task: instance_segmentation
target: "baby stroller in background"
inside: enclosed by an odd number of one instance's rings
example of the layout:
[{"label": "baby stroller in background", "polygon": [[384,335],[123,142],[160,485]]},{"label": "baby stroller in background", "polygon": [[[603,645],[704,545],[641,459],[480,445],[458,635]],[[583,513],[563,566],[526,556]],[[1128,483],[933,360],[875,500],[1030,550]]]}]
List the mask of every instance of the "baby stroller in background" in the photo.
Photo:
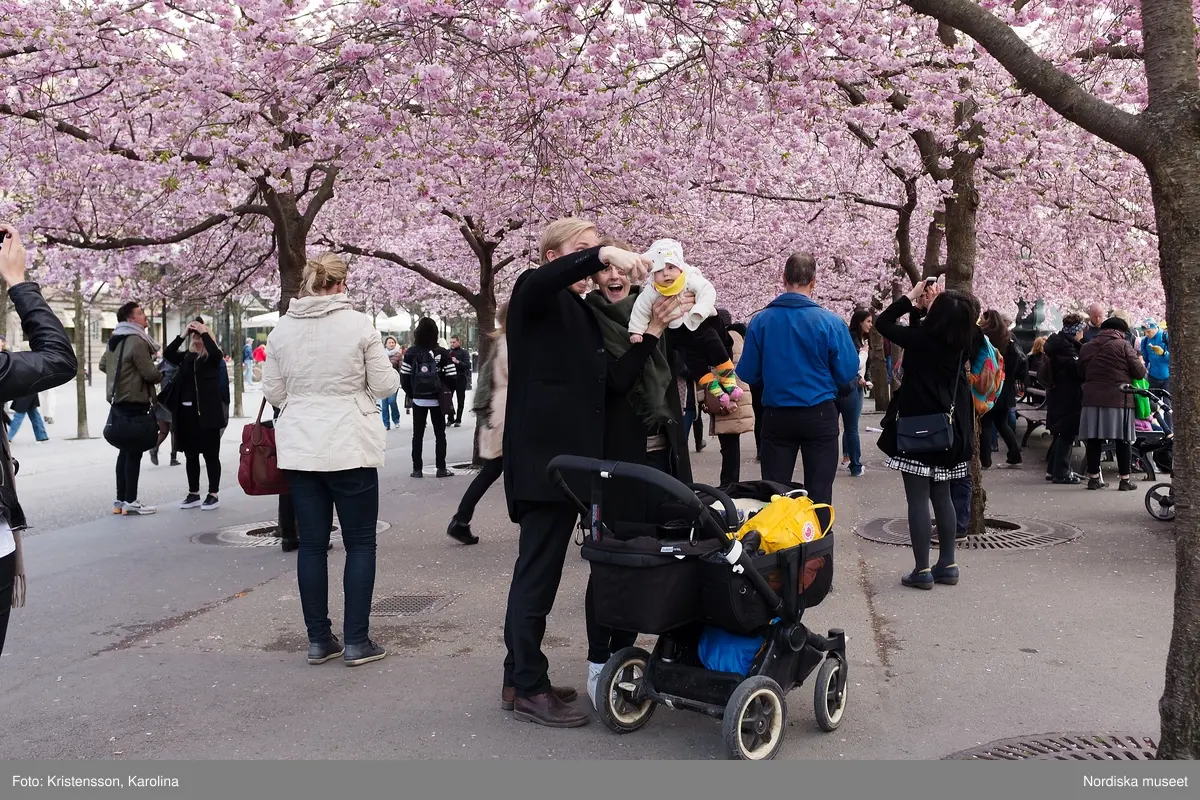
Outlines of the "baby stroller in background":
[{"label": "baby stroller in background", "polygon": [[[1168,391],[1160,389],[1140,389],[1127,384],[1120,387],[1123,393],[1136,395],[1148,399],[1151,403],[1154,421],[1158,424],[1159,430],[1151,431],[1138,431],[1133,446],[1133,468],[1144,471],[1148,480],[1155,481],[1158,477],[1155,472],[1155,465],[1162,471],[1173,473],[1173,426],[1172,398]],[[1169,522],[1175,519],[1175,505],[1173,489],[1171,483],[1156,483],[1149,488],[1145,496],[1145,505],[1149,515],[1160,521]]]},{"label": "baby stroller in background", "polygon": [[[599,717],[615,733],[629,733],[643,727],[659,705],[699,712],[723,721],[722,734],[729,757],[742,760],[768,760],[777,754],[787,728],[787,693],[816,673],[813,708],[820,728],[835,731],[845,711],[847,678],[846,637],[842,629],[830,629],[826,637],[809,630],[800,622],[806,608],[820,604],[833,581],[833,534],[767,555],[751,555],[733,534],[742,527],[733,495],[769,501],[772,494],[797,491],[797,487],[774,484],[735,484],[724,491],[698,484],[687,485],[651,467],[561,455],[548,464],[550,479],[580,511],[585,540],[582,553],[592,566],[592,589],[597,621],[612,628],[659,636],[651,654],[635,646],[614,653],[601,671],[596,692]],[[701,658],[701,638],[708,625],[739,636],[762,636],[763,643],[744,674],[706,669]],[[658,520],[649,525],[604,519],[604,492],[625,480],[649,485],[663,496]],[[591,475],[591,507],[581,502],[562,474]],[[721,510],[710,507],[702,497],[715,501]]]}]

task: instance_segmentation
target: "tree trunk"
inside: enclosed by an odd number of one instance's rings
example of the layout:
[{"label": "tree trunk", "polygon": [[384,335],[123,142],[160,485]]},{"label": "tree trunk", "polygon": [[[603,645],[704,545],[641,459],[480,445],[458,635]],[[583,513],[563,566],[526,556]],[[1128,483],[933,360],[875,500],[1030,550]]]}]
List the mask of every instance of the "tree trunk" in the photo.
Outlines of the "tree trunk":
[{"label": "tree trunk", "polygon": [[244,370],[241,357],[244,344],[244,333],[242,319],[243,312],[241,304],[230,298],[227,307],[231,319],[232,333],[228,346],[232,357],[233,407],[232,414],[233,418],[243,418]]},{"label": "tree trunk", "polygon": [[869,357],[871,364],[872,397],[877,411],[886,411],[891,397],[883,337],[876,329],[872,328],[869,338]]},{"label": "tree trunk", "polygon": [[74,345],[77,361],[76,383],[77,405],[77,438],[83,440],[90,438],[89,433],[86,397],[87,382],[86,357],[87,330],[84,315],[81,275],[77,274],[74,286]]},{"label": "tree trunk", "polygon": [[8,332],[8,321],[10,308],[11,304],[8,296],[7,291],[0,291],[0,334],[7,342]]},{"label": "tree trunk", "polygon": [[1170,759],[1200,759],[1200,516],[1196,513],[1200,492],[1200,357],[1200,129],[1193,127],[1180,126],[1174,136],[1162,138],[1163,156],[1156,165],[1146,164],[1150,177],[1159,237],[1160,266],[1167,302],[1167,318],[1172,340],[1172,394],[1175,404],[1175,464],[1173,488],[1176,504],[1176,581],[1173,625],[1166,666],[1164,691],[1159,703],[1161,730],[1158,757]]},{"label": "tree trunk", "polygon": [[[497,315],[497,306],[495,297],[494,274],[491,262],[491,250],[486,254],[486,264],[481,257],[480,287],[474,307],[476,316],[476,330],[478,345],[478,360],[476,365],[479,369],[488,362],[493,346]],[[478,437],[480,421],[476,420],[472,459],[473,465],[483,465],[479,452]]]}]

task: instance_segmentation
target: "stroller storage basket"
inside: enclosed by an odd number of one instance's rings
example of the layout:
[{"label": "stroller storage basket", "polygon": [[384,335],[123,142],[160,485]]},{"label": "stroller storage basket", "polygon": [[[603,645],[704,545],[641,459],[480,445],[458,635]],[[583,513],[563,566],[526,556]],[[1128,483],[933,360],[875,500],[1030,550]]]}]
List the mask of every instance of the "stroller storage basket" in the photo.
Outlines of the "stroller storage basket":
[{"label": "stroller storage basket", "polygon": [[[832,582],[834,538],[832,532],[820,539],[765,555],[751,557],[754,567],[783,601],[783,615],[789,621],[798,621],[806,608],[818,605],[828,592]],[[775,615],[747,578],[737,572],[716,552],[699,560],[699,576],[703,621],[735,634],[750,635],[769,625]]]},{"label": "stroller storage basket", "polygon": [[619,630],[653,634],[661,634],[698,621],[701,612],[698,566],[698,557],[721,547],[719,540],[702,540],[692,544],[686,541],[671,543],[651,537],[638,537],[630,540],[605,539],[598,542],[586,541],[582,548],[582,557],[590,562],[593,605],[598,623]]}]

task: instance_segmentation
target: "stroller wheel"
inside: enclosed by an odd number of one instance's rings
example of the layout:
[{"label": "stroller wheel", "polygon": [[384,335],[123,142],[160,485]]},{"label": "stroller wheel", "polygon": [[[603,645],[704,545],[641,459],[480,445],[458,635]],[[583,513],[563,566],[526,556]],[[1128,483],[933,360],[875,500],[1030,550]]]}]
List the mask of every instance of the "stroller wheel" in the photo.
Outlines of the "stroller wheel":
[{"label": "stroller wheel", "polygon": [[781,745],[786,726],[786,701],[781,687],[773,680],[763,675],[754,675],[738,685],[727,704],[722,726],[723,738],[729,758],[735,760],[770,760],[776,755]]},{"label": "stroller wheel", "polygon": [[657,704],[643,693],[646,668],[650,657],[646,651],[637,647],[627,647],[613,654],[604,666],[598,678],[596,692],[599,718],[606,727],[615,733],[629,733],[637,730],[646,724],[655,711]]},{"label": "stroller wheel", "polygon": [[841,673],[845,668],[843,661],[835,656],[827,658],[822,664],[817,674],[814,691],[814,713],[819,726],[823,731],[832,732],[838,728],[842,720],[846,706],[846,689],[838,690],[841,679]]},{"label": "stroller wheel", "polygon": [[1167,483],[1160,483],[1150,487],[1145,496],[1145,506],[1150,515],[1159,521],[1168,522],[1173,521],[1175,517],[1175,505],[1172,485]]}]

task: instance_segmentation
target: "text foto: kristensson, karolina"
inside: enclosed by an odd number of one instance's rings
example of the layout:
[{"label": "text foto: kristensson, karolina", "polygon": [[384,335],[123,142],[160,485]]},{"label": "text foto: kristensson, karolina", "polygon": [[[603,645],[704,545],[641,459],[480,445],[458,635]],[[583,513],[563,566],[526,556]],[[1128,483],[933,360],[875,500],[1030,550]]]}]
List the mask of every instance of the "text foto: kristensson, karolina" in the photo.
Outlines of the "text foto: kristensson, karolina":
[{"label": "text foto: kristensson, karolina", "polygon": [[1089,787],[1102,787],[1106,788],[1119,787],[1146,788],[1188,788],[1188,776],[1174,778],[1158,777],[1146,777],[1114,776],[1098,777],[1085,775],[1085,784]]},{"label": "text foto: kristensson, karolina", "polygon": [[33,788],[49,787],[60,788],[154,788],[165,787],[178,788],[180,784],[178,778],[163,776],[138,776],[130,775],[125,778],[117,777],[85,777],[58,775],[48,776],[44,778],[29,776],[14,775],[12,779],[12,787]]}]

